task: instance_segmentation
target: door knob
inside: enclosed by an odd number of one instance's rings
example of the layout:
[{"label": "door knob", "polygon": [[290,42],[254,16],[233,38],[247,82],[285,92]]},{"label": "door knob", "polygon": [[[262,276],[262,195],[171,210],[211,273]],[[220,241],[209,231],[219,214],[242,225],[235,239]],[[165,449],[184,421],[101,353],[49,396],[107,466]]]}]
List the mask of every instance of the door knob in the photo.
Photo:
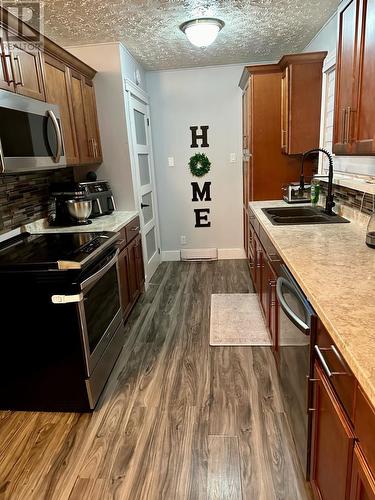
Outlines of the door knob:
[{"label": "door knob", "polygon": [[141,203],[141,209],[145,208],[150,206],[151,205]]}]

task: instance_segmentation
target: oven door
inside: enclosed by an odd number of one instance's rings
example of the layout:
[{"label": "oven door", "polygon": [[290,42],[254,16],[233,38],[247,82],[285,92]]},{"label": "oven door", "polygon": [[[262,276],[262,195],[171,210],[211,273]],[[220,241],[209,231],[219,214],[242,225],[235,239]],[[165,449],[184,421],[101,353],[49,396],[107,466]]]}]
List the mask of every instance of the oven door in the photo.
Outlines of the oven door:
[{"label": "oven door", "polygon": [[0,92],[0,173],[12,173],[59,168],[65,166],[66,162],[60,116],[59,107],[57,106],[14,94],[5,90]]},{"label": "oven door", "polygon": [[83,279],[80,284],[82,295],[82,300],[77,304],[80,320],[82,339],[86,362],[87,370],[87,376],[90,376],[112,338],[118,329],[122,321],[121,303],[119,290],[118,267],[118,249],[111,252],[104,258],[99,261]]},{"label": "oven door", "polygon": [[310,335],[313,322],[314,312],[309,303],[284,265],[281,271],[282,276],[278,278],[276,290],[278,301],[280,305],[279,316],[279,368],[284,406],[302,468],[307,477],[309,466],[309,431],[310,423],[308,413],[308,403],[309,399],[308,380],[310,369]]}]

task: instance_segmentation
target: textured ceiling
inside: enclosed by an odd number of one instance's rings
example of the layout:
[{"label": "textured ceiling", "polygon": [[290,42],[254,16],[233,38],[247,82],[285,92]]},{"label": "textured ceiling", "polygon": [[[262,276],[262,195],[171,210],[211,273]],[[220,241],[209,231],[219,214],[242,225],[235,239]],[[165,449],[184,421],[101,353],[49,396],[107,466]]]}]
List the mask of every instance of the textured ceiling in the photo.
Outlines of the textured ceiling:
[{"label": "textured ceiling", "polygon": [[[337,8],[339,0],[125,0],[46,0],[44,4],[45,34],[59,43],[65,46],[87,43],[122,41],[130,51],[146,68],[151,70],[173,68],[272,60],[278,59],[282,54],[297,52],[304,48]],[[215,43],[210,48],[202,49],[193,47],[178,28],[181,23],[194,17],[217,17],[223,20],[226,24]]]}]

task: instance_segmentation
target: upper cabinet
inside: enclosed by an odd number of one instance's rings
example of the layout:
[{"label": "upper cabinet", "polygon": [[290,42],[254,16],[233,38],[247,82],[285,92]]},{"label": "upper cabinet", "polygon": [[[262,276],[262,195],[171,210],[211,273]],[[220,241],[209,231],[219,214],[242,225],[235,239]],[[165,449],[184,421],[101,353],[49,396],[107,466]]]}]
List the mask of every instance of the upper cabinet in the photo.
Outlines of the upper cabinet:
[{"label": "upper cabinet", "polygon": [[74,118],[71,91],[71,81],[69,68],[58,60],[46,54],[45,59],[46,98],[48,102],[59,105],[64,136],[65,154],[67,159],[67,163],[71,165],[75,165],[79,163],[79,157],[77,141],[77,137]]},{"label": "upper cabinet", "polygon": [[335,154],[354,155],[375,155],[375,120],[373,110],[373,98],[375,90],[375,2],[371,0],[352,0],[343,3],[339,11],[339,27],[336,78],[336,87],[334,129],[334,143],[333,150]]},{"label": "upper cabinet", "polygon": [[39,100],[45,100],[45,91],[42,73],[43,63],[43,59],[42,52],[36,47],[26,43],[21,39],[17,42],[12,42],[9,49],[12,74],[16,93]]},{"label": "upper cabinet", "polygon": [[43,77],[43,56],[39,48],[17,36],[13,31],[2,28],[2,37],[0,40],[1,62],[0,77],[0,88],[26,96],[45,101],[45,93]]},{"label": "upper cabinet", "polygon": [[[63,49],[47,38],[39,34],[32,28],[22,23],[8,12],[0,8],[1,37],[0,42],[0,89],[18,93],[25,96],[46,101],[59,106],[67,161],[67,165],[79,165],[98,164],[102,162],[102,157],[93,80],[96,73],[93,69]],[[36,44],[30,41],[42,37],[41,51]],[[20,33],[20,22],[22,26],[22,37]]]},{"label": "upper cabinet", "polygon": [[314,52],[301,54],[287,55],[280,60],[279,65],[282,71],[281,88],[281,146],[283,153],[290,155],[299,154],[311,149],[319,147],[322,82],[322,68],[327,52]]}]

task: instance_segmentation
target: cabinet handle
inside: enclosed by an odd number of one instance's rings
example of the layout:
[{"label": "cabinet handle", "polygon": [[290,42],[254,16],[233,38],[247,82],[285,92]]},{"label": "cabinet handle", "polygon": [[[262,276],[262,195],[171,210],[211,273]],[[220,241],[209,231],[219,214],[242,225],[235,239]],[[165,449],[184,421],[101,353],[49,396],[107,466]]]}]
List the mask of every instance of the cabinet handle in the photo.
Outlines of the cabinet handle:
[{"label": "cabinet handle", "polygon": [[15,85],[21,85],[23,88],[24,84],[23,73],[22,69],[22,65],[21,60],[19,56],[14,56],[14,60],[16,61],[18,68],[19,75],[19,79],[18,83],[16,80]]},{"label": "cabinet handle", "polygon": [[136,232],[140,230],[140,227],[138,226],[134,227],[133,226],[130,230],[134,232]]},{"label": "cabinet handle", "polygon": [[342,131],[341,135],[342,143],[345,144],[346,136],[346,116],[347,110],[345,107],[342,111]]},{"label": "cabinet handle", "polygon": [[328,365],[327,361],[326,360],[323,355],[323,351],[330,351],[334,352],[334,353],[341,363],[342,363],[341,357],[339,355],[335,347],[336,346],[331,345],[330,347],[325,348],[321,348],[317,345],[315,345],[314,349],[321,364],[324,371],[328,378],[331,378],[338,375],[347,375],[347,372],[332,372]]},{"label": "cabinet handle", "polygon": [[352,111],[350,106],[348,106],[346,112],[346,128],[345,126],[346,134],[345,141],[346,143],[350,143],[351,141],[351,117]]},{"label": "cabinet handle", "polygon": [[[7,82],[8,84],[15,83],[14,74],[14,68],[12,55],[11,53],[9,54],[3,54],[4,60],[7,76]],[[8,59],[10,59],[9,60],[11,71],[13,78],[10,78],[10,74],[7,63]]]},{"label": "cabinet handle", "polygon": [[287,132],[286,130],[282,130],[282,149],[286,149],[287,144],[286,143]]}]

